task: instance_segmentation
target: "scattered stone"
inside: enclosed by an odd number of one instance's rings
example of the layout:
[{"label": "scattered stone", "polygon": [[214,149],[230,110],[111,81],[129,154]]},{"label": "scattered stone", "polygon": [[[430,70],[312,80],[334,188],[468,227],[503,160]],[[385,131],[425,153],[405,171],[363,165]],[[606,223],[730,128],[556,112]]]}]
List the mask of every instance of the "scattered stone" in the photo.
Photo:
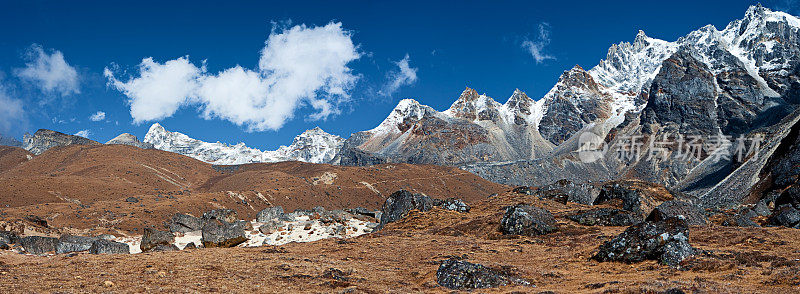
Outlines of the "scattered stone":
[{"label": "scattered stone", "polygon": [[86,251],[90,249],[94,241],[98,240],[98,238],[79,236],[67,235],[63,235],[58,239],[58,243],[56,247],[56,254],[63,254],[73,252],[79,252]]},{"label": "scattered stone", "polygon": [[169,245],[174,242],[174,236],[171,232],[167,232],[161,231],[151,228],[144,228],[142,238],[140,245],[141,252],[147,252],[159,246],[165,246]]},{"label": "scattered stone", "polygon": [[557,230],[557,224],[555,219],[551,213],[545,209],[540,208],[533,206],[519,204],[514,206],[508,207],[504,216],[501,221],[501,233],[508,234],[528,236],[534,236],[546,234],[553,232]]},{"label": "scattered stone", "polygon": [[[536,191],[536,189],[531,187],[525,186],[520,186],[513,189],[512,188],[512,192],[519,194],[529,195],[533,195]],[[493,194],[489,196],[492,197],[492,195],[496,195],[497,194]]]},{"label": "scattered stone", "polygon": [[44,227],[48,227],[48,225],[47,220],[44,219],[38,216],[33,215],[29,215],[25,217],[24,216],[24,220],[28,221],[37,226]]},{"label": "scattered stone", "polygon": [[202,229],[202,219],[190,215],[184,214],[175,214],[171,219],[167,225],[169,228],[170,232],[176,232],[185,233]]},{"label": "scattered stone", "polygon": [[128,244],[108,240],[104,239],[98,239],[100,240],[95,240],[89,250],[90,254],[130,254],[130,248]]},{"label": "scattered stone", "polygon": [[470,206],[460,199],[453,198],[449,198],[444,200],[434,199],[433,205],[440,208],[453,211],[465,213],[470,211]]},{"label": "scattered stone", "polygon": [[654,209],[653,209],[646,219],[647,221],[656,222],[664,220],[671,217],[683,216],[690,226],[702,226],[707,225],[708,219],[703,210],[699,207],[693,204],[676,200],[665,201]]},{"label": "scattered stone", "polygon": [[244,222],[238,222],[230,223],[218,220],[208,220],[202,229],[202,242],[205,248],[218,247],[234,247],[246,241],[244,226]]},{"label": "scattered stone", "polygon": [[229,223],[235,223],[238,219],[236,211],[229,209],[215,209],[204,213],[202,217],[203,221],[218,220]]},{"label": "scattered stone", "polygon": [[762,227],[751,219],[760,216],[753,210],[748,208],[744,208],[738,212],[734,215],[727,218],[723,221],[722,225],[726,226],[741,227]]},{"label": "scattered stone", "polygon": [[658,222],[646,221],[629,227],[621,234],[601,245],[597,254],[591,258],[602,262],[611,261],[618,261],[628,263],[640,262],[646,260],[656,260],[665,265],[676,266],[685,258],[698,252],[688,242],[689,225],[686,220],[680,217],[674,217]]},{"label": "scattered stone", "polygon": [[270,220],[266,222],[259,227],[259,231],[263,234],[265,235],[269,235],[273,233],[278,231],[278,230],[282,225],[282,223],[276,219],[274,220]]},{"label": "scattered stone", "polygon": [[377,218],[376,213],[378,211],[372,211],[362,207],[358,207],[354,209],[348,209],[347,211],[351,213],[351,214],[362,215],[374,218]]},{"label": "scattered stone", "polygon": [[407,216],[410,211],[414,210],[418,210],[423,212],[431,210],[433,206],[433,200],[424,194],[414,193],[404,190],[399,190],[389,196],[383,206],[381,221],[378,229],[382,228],[387,224],[401,219]]},{"label": "scattered stone", "polygon": [[439,267],[436,274],[438,284],[442,286],[453,290],[476,289],[494,288],[495,287],[511,285],[530,285],[529,282],[494,269],[479,264],[475,264],[451,258],[442,262]]},{"label": "scattered stone", "polygon": [[281,216],[284,212],[283,208],[280,206],[273,206],[275,207],[271,207],[264,209],[257,214],[256,219],[257,222],[263,222],[263,223],[274,220]]},{"label": "scattered stone", "polygon": [[103,284],[104,287],[109,288],[116,286],[114,285],[116,284],[110,281],[105,281]]},{"label": "scattered stone", "polygon": [[599,208],[576,214],[567,216],[567,218],[582,225],[589,226],[630,226],[641,222],[642,218],[639,214],[620,209],[612,208]]},{"label": "scattered stone", "polygon": [[139,199],[135,197],[129,197],[125,199],[126,202],[133,203],[138,203],[139,201]]},{"label": "scattered stone", "polygon": [[58,242],[57,238],[37,236],[28,236],[20,239],[20,243],[23,247],[26,253],[39,255],[44,254],[50,252],[55,252]]}]

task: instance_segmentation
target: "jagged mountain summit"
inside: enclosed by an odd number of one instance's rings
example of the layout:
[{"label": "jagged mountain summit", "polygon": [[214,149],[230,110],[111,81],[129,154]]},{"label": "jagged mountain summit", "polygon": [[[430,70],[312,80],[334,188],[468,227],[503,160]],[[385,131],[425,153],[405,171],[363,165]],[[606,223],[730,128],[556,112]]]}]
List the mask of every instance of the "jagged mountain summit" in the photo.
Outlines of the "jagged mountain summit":
[{"label": "jagged mountain summit", "polygon": [[538,133],[537,126],[541,113],[541,106],[518,89],[504,105],[485,95],[479,95],[477,91],[467,87],[449,109],[439,112],[412,99],[403,99],[384,121],[373,129],[356,133],[346,140],[339,157],[338,163],[345,165],[366,165],[384,162],[395,162],[452,165],[459,163],[514,160],[535,158],[551,151],[553,146]]},{"label": "jagged mountain summit", "polygon": [[123,133],[113,139],[112,139],[104,144],[112,145],[110,144],[127,145],[137,147],[143,149],[154,149],[153,144],[142,142],[135,136],[131,134],[127,133]]},{"label": "jagged mountain summit", "polygon": [[339,136],[328,134],[318,127],[304,132],[296,137],[290,146],[283,146],[273,151],[263,151],[248,147],[243,143],[232,145],[219,142],[211,143],[198,140],[181,133],[168,131],[157,123],[152,125],[144,138],[144,142],[153,145],[155,149],[178,153],[206,162],[219,165],[230,165],[263,162],[296,161],[315,163],[328,163],[335,157],[344,140]]},{"label": "jagged mountain summit", "polygon": [[79,136],[70,135],[55,131],[43,129],[39,129],[32,135],[26,133],[23,137],[23,144],[22,148],[27,150],[35,155],[38,155],[46,151],[51,148],[70,145],[97,145],[101,143]]},{"label": "jagged mountain summit", "polygon": [[[651,38],[640,30],[632,44],[625,42],[611,46],[605,59],[588,71],[578,66],[564,72],[556,85],[541,99],[535,101],[516,92],[507,104],[501,104],[468,88],[447,111],[438,112],[413,100],[403,100],[381,124],[373,130],[357,133],[345,142],[339,163],[360,165],[387,162],[430,163],[460,166],[493,181],[510,184],[544,185],[562,179],[589,181],[631,178],[655,182],[700,198],[698,202],[713,206],[744,201],[764,164],[800,117],[800,113],[793,113],[800,101],[800,20],[794,16],[757,5],[749,8],[742,19],[733,21],[721,31],[710,24],[672,42]],[[586,136],[597,138],[596,142],[608,146],[624,146],[629,138],[640,138],[638,155],[629,157],[610,156],[615,152],[606,152],[604,159],[587,161],[579,156]],[[686,136],[702,136],[698,158],[686,160],[678,146],[656,147],[654,138],[675,140]],[[751,150],[750,157],[719,160],[714,152],[737,152],[734,140],[752,141],[766,136],[761,149]],[[667,152],[663,158],[647,156],[654,152]],[[712,144],[716,140],[727,145],[718,150]],[[523,106],[512,110],[510,105]]]}]

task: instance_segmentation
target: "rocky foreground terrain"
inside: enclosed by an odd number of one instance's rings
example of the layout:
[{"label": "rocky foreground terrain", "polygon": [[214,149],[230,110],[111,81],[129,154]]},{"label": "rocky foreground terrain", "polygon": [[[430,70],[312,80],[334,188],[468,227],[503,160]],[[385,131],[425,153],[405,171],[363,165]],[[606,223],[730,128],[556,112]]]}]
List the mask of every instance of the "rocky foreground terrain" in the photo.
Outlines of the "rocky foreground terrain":
[{"label": "rocky foreground terrain", "polygon": [[[661,188],[641,183],[614,183],[600,188],[603,192],[588,205],[565,201],[571,194],[574,201],[586,196],[569,192],[569,188],[538,189],[520,188],[472,202],[468,210],[429,205],[432,201],[423,196],[406,192],[395,193],[382,209],[384,216],[392,214],[400,218],[386,224],[379,231],[351,238],[333,238],[307,243],[295,243],[247,248],[202,248],[177,251],[102,255],[79,253],[38,256],[22,255],[9,250],[0,252],[0,287],[5,293],[21,289],[37,292],[322,292],[330,293],[447,292],[456,289],[482,288],[481,292],[568,293],[795,293],[800,285],[800,230],[779,227],[746,227],[730,226],[738,217],[736,212],[720,212],[707,219],[704,211],[674,210],[676,198]],[[768,222],[767,218],[756,215],[747,219],[756,225]],[[676,211],[689,217],[674,217]],[[633,199],[640,200],[638,205],[630,204]]]}]

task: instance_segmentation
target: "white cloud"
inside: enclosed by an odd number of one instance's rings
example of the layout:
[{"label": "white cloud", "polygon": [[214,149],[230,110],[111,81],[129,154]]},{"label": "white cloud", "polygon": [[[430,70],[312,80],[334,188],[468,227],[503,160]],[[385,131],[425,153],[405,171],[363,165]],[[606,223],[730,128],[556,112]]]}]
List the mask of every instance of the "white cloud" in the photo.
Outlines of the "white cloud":
[{"label": "white cloud", "polygon": [[395,62],[398,67],[396,70],[390,71],[387,75],[389,80],[378,93],[385,96],[390,96],[396,92],[401,86],[413,84],[417,79],[417,68],[413,68],[409,66],[410,58],[407,53],[402,60]]},{"label": "white cloud", "polygon": [[130,107],[130,113],[135,123],[157,120],[172,116],[180,106],[188,103],[194,99],[198,85],[198,79],[205,69],[196,67],[189,61],[188,56],[168,61],[161,65],[150,58],[145,58],[138,67],[139,77],[133,78],[126,82],[120,82],[108,68],[104,69],[104,74],[109,80],[109,84],[127,96]]},{"label": "white cloud", "polygon": [[106,117],[106,113],[102,111],[99,111],[94,114],[93,114],[88,118],[92,121],[96,122],[105,120]]},{"label": "white cloud", "polygon": [[293,118],[295,111],[304,106],[309,106],[316,111],[307,117],[311,119],[323,119],[339,113],[339,105],[349,100],[349,93],[358,78],[347,65],[361,56],[353,42],[350,33],[342,28],[341,23],[330,23],[321,27],[310,27],[299,25],[277,32],[273,30],[261,51],[258,69],[247,69],[238,65],[215,74],[208,73],[204,64],[197,68],[186,56],[160,64],[146,57],[139,66],[139,76],[122,83],[109,68],[104,71],[110,85],[127,96],[131,107],[130,113],[136,123],[157,120],[172,116],[180,107],[197,107],[204,119],[218,118],[230,121],[251,131],[278,130],[288,120]]},{"label": "white cloud", "polygon": [[91,132],[87,129],[79,131],[73,135],[83,137],[88,139],[91,134]]},{"label": "white cloud", "polygon": [[545,48],[550,42],[550,25],[547,23],[540,23],[538,26],[538,38],[535,40],[526,39],[522,44],[522,47],[528,51],[533,57],[537,64],[550,59],[556,59],[552,56],[545,52]]},{"label": "white cloud", "polygon": [[12,127],[18,126],[22,122],[24,115],[23,105],[22,100],[11,97],[7,90],[0,79],[0,133],[6,134],[12,130]]},{"label": "white cloud", "polygon": [[55,93],[59,93],[63,96],[80,93],[78,73],[75,68],[71,66],[65,61],[64,56],[59,50],[52,50],[49,55],[39,44],[32,44],[26,52],[27,63],[25,68],[18,69],[14,72],[19,78],[33,83],[44,92]]}]

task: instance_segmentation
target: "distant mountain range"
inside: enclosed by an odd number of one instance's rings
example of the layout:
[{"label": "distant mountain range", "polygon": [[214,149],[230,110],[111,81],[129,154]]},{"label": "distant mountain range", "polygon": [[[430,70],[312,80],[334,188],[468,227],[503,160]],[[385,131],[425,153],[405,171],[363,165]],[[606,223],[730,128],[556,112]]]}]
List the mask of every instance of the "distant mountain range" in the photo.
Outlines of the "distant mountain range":
[{"label": "distant mountain range", "polygon": [[[673,42],[651,38],[640,30],[632,43],[624,42],[611,46],[605,59],[588,71],[578,65],[564,72],[554,87],[542,99],[534,100],[518,89],[502,104],[467,87],[447,110],[439,111],[411,99],[402,100],[386,119],[373,129],[355,133],[345,140],[316,128],[298,135],[291,144],[272,151],[263,151],[245,146],[203,142],[154,124],[141,142],[129,135],[114,141],[179,153],[213,164],[236,164],[295,160],[307,162],[347,165],[370,165],[382,163],[412,163],[457,166],[499,183],[522,185],[542,185],[565,179],[576,181],[599,181],[624,178],[640,179],[665,185],[669,188],[696,196],[699,202],[710,206],[744,201],[755,184],[763,180],[767,165],[775,164],[773,153],[791,139],[792,132],[800,131],[800,113],[795,110],[800,102],[800,18],[757,5],[749,8],[742,19],[732,21],[721,31],[710,25],[693,31]],[[700,136],[698,158],[686,160],[681,146],[655,146],[656,139],[675,139]],[[37,154],[56,143],[87,143],[80,140],[36,140],[35,136],[24,139],[25,148]],[[716,156],[723,151],[733,154],[738,151],[734,140],[753,141],[764,138],[746,157]],[[591,142],[613,150],[589,161],[584,156],[587,138],[596,138]],[[615,147],[626,146],[632,138],[640,138],[636,156],[611,156]],[[712,148],[714,138],[721,138],[722,148]],[[659,152],[660,157],[647,156]]]}]

